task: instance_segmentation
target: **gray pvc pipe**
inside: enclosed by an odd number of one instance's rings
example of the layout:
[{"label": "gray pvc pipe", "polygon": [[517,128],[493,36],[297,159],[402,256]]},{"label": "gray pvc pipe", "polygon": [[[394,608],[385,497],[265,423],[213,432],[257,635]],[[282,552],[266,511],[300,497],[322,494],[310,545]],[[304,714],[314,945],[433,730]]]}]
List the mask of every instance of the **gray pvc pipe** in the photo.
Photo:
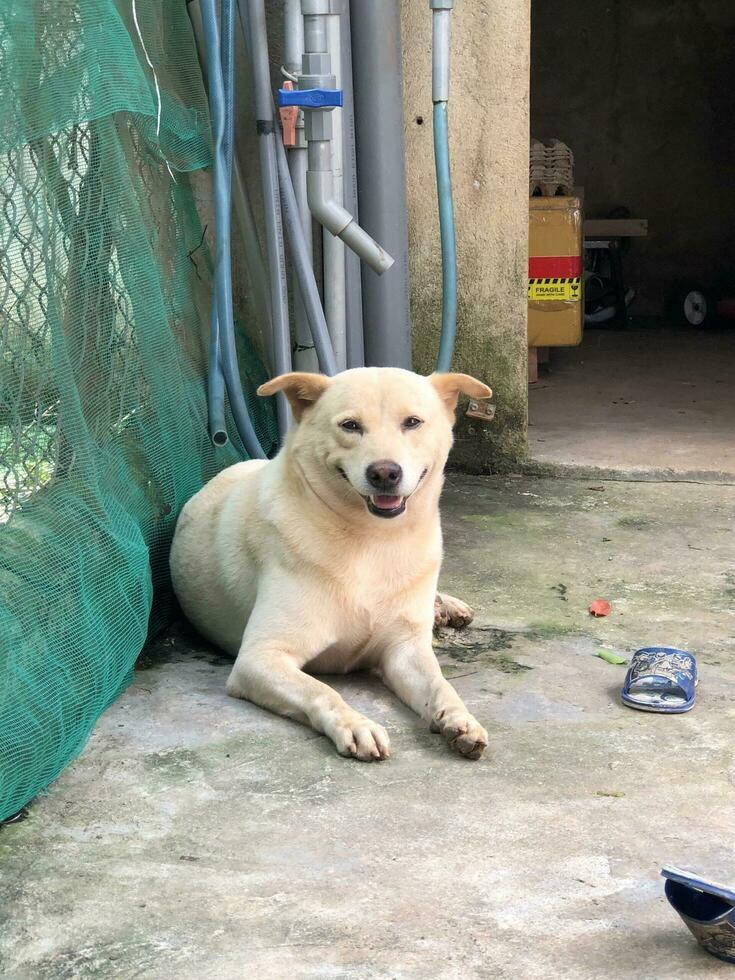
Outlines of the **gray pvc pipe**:
[{"label": "gray pvc pipe", "polygon": [[[266,18],[264,0],[238,0],[242,27],[245,33],[253,73],[256,123],[258,134],[271,297],[274,367],[277,374],[288,373],[291,369],[291,351],[282,221],[280,204],[276,147],[276,132],[271,87]],[[290,423],[290,411],[284,395],[280,392],[277,398],[279,432],[284,438]]]},{"label": "gray pvc pipe", "polygon": [[327,52],[328,48],[327,26],[326,15],[308,15],[304,17],[304,51],[313,52]]},{"label": "gray pvc pipe", "polygon": [[338,368],[331,342],[312,267],[304,239],[301,218],[291,181],[285,150],[280,140],[276,144],[279,182],[284,221],[287,229],[294,269],[308,319],[311,337],[318,356],[319,364],[323,372],[331,376],[337,373]]},{"label": "gray pvc pipe", "polygon": [[370,269],[362,269],[362,288],[365,360],[368,365],[411,367],[411,341],[403,115],[400,0],[351,0],[353,75],[360,221],[363,227],[395,257],[395,266],[383,276],[378,276]]},{"label": "gray pvc pipe", "polygon": [[292,74],[297,75],[301,70],[301,60],[304,49],[304,25],[301,7],[301,0],[284,0],[284,63],[287,70]]},{"label": "gray pvc pipe", "polygon": [[326,167],[331,166],[331,159],[327,164],[324,159],[329,159],[329,141],[310,141],[309,143],[309,169],[307,173],[307,199],[312,213],[316,220],[334,235],[339,237],[364,260],[376,274],[381,274],[389,270],[394,264],[394,260],[381,245],[366,232],[343,207],[333,199],[333,172]]},{"label": "gray pvc pipe", "polygon": [[449,98],[450,68],[450,29],[453,0],[430,0],[430,5],[432,9],[432,102],[447,102]]},{"label": "gray pvc pipe", "polygon": [[[347,369],[346,314],[346,267],[345,258],[347,250],[344,241],[323,229],[322,236],[323,266],[323,290],[324,310],[339,370]],[[333,195],[337,204],[344,206],[344,175],[343,110],[337,110],[331,114],[332,132],[331,147],[332,151]],[[341,25],[342,15],[327,17],[327,41],[332,73],[335,77],[337,89],[342,89],[341,39]]]},{"label": "gray pvc pipe", "polygon": [[[332,171],[331,152],[332,129],[329,109],[310,109],[306,114],[306,135],[308,143],[307,199],[314,218],[330,232],[344,241],[378,274],[384,273],[395,263],[388,251],[359,226],[353,217],[334,197],[334,179]],[[321,86],[330,75],[330,58],[328,52],[327,19],[333,13],[330,1],[312,3],[307,0],[301,0],[304,14],[304,56],[300,83],[308,82],[315,78]],[[306,69],[307,59],[318,74],[314,77]],[[334,88],[334,77],[330,84]]]},{"label": "gray pvc pipe", "polygon": [[[262,84],[264,72],[268,73],[268,60],[267,37],[263,36],[265,21],[263,0],[249,0],[248,10],[242,10],[246,0],[238,0],[247,48],[253,65],[254,75],[260,84],[256,88],[256,116],[262,141],[263,130],[270,130],[274,138],[271,142],[275,171],[273,178],[282,206],[291,244],[291,252],[314,343],[322,370],[328,374],[336,374],[336,366],[312,267],[309,259],[298,207],[290,177],[286,152],[279,134],[275,137],[275,107],[269,81],[267,88]],[[285,279],[283,241],[283,227],[281,223],[281,208],[277,207],[279,239],[279,267],[281,283],[285,293]],[[264,93],[269,102],[270,126],[263,115]],[[290,370],[290,348],[287,352],[288,364],[285,370]],[[288,321],[286,321],[286,342],[288,343]],[[266,205],[270,201],[266,193]],[[280,374],[284,371],[277,365]]]},{"label": "gray pvc pipe", "polygon": [[[352,76],[351,25],[348,3],[341,17],[341,33],[340,38],[342,81],[344,103],[342,111],[343,167],[343,202],[345,209],[359,221],[353,85]],[[358,256],[350,249],[345,250],[345,288],[347,368],[360,367],[364,365],[362,290],[361,264]]]},{"label": "gray pvc pipe", "polygon": [[[292,257],[292,280],[294,339],[293,363],[296,369],[302,371],[319,372],[319,365],[310,325],[297,272],[297,258],[294,254],[293,236],[286,228]],[[306,197],[307,151],[305,147],[287,150],[287,162],[297,211],[302,230],[304,257],[313,275],[312,217]],[[283,208],[283,192],[281,198]],[[286,216],[284,208],[284,224]],[[319,296],[317,288],[317,301]]]},{"label": "gray pvc pipe", "polygon": [[[293,361],[295,368],[302,371],[319,372],[319,365],[315,347],[294,265],[292,261],[293,332],[294,336]],[[313,267],[312,220],[306,196],[307,149],[305,144],[287,149],[288,166],[304,237],[304,246],[309,264]],[[304,24],[300,0],[284,0],[284,64],[287,71],[296,77],[301,71],[304,46]],[[303,116],[297,132],[303,136]]]}]

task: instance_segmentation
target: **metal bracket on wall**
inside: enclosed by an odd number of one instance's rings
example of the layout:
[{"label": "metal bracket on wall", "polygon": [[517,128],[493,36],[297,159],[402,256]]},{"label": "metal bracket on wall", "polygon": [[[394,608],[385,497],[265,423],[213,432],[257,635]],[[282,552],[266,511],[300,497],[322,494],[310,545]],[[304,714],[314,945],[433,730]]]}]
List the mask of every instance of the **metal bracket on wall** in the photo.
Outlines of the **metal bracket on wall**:
[{"label": "metal bracket on wall", "polygon": [[486,401],[470,400],[465,415],[470,418],[477,419],[486,423],[494,420],[496,413],[496,404]]}]

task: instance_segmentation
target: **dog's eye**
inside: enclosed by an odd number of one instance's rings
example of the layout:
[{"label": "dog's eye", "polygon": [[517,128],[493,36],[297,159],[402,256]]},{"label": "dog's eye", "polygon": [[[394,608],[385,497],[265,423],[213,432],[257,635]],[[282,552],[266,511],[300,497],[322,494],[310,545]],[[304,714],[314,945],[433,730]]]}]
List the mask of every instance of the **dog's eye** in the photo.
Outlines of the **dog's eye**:
[{"label": "dog's eye", "polygon": [[420,418],[413,416],[409,416],[403,421],[402,426],[405,429],[415,429],[421,426],[423,422]]},{"label": "dog's eye", "polygon": [[340,427],[345,431],[349,433],[361,433],[362,429],[360,425],[356,420],[352,419],[346,419],[339,423]]}]

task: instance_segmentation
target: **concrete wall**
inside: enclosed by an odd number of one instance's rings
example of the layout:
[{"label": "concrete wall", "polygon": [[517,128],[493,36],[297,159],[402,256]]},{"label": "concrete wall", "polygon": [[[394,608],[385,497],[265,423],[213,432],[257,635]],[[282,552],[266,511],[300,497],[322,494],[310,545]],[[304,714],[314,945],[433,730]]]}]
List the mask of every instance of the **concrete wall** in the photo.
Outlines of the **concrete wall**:
[{"label": "concrete wall", "polygon": [[[455,369],[476,375],[494,388],[497,406],[496,421],[488,425],[464,419],[460,422],[454,458],[457,464],[474,471],[510,468],[525,454],[527,413],[526,332],[529,20],[529,0],[460,0],[453,13],[452,82],[450,109],[451,147],[459,257],[459,313]],[[406,132],[411,288],[415,370],[431,372],[436,357],[441,316],[441,274],[439,233],[435,193],[431,115],[431,15],[427,0],[403,0],[404,96]]]},{"label": "concrete wall", "polygon": [[532,0],[532,133],[539,138],[559,137],[575,150],[577,183],[584,184],[588,216],[604,216],[614,205],[626,205],[635,215],[649,218],[650,238],[635,242],[626,262],[628,278],[639,294],[634,309],[642,313],[661,313],[672,279],[685,274],[708,283],[731,268],[735,230],[735,126],[731,93],[735,56],[735,4],[730,0],[608,0],[604,3],[583,3],[578,0]]}]

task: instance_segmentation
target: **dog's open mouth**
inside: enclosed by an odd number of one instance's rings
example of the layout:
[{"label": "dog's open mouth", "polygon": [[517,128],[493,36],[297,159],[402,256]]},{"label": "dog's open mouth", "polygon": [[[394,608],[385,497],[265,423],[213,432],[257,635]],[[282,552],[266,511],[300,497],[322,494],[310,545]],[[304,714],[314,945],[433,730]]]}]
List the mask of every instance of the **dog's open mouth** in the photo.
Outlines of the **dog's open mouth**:
[{"label": "dog's open mouth", "polygon": [[386,495],[373,495],[365,498],[368,509],[373,515],[385,518],[392,518],[398,516],[404,512],[406,508],[406,498],[402,496]]}]

